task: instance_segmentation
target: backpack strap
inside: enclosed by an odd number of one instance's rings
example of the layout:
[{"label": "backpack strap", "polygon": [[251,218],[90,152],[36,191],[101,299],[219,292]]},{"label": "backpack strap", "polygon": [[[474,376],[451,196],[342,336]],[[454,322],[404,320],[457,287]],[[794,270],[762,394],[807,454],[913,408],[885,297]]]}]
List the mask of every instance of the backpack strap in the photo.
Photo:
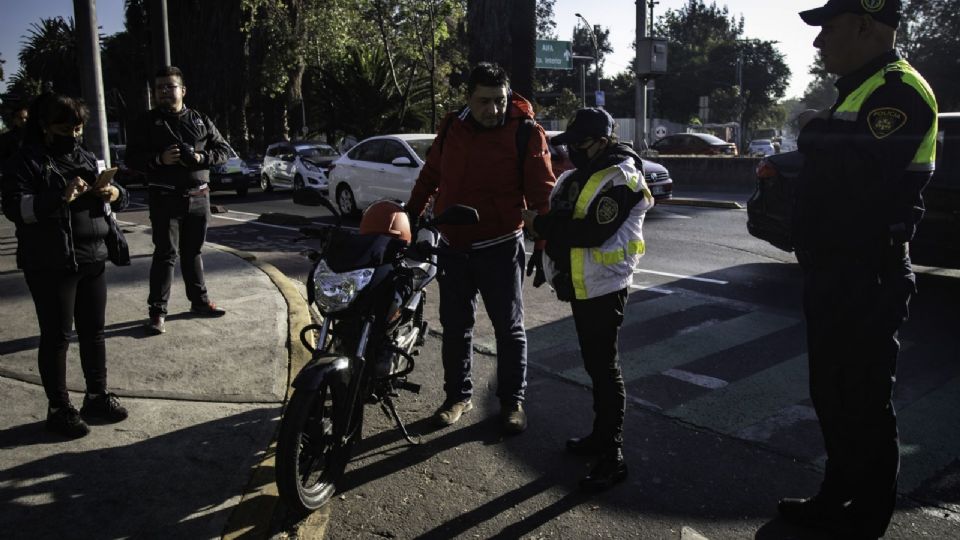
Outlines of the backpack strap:
[{"label": "backpack strap", "polygon": [[[518,168],[521,179],[523,176],[526,152],[536,121],[530,118],[524,118],[517,127],[515,141],[518,159]],[[441,154],[446,136],[451,124],[458,115],[450,114],[440,129],[437,137],[436,148]]]},{"label": "backpack strap", "polygon": [[526,152],[536,121],[530,118],[524,118],[520,123],[516,132],[516,143],[518,159],[518,165],[520,177],[523,178],[525,160],[526,158]]}]

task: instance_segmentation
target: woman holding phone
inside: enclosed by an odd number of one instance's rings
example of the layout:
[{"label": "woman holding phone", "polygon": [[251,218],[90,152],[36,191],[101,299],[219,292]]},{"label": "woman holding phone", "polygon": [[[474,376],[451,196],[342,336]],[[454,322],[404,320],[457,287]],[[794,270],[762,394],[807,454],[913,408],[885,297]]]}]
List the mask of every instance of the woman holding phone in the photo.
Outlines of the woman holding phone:
[{"label": "woman holding phone", "polygon": [[[105,261],[109,258],[118,264],[130,263],[128,257],[117,257],[117,241],[125,245],[111,212],[125,208],[129,201],[127,191],[99,175],[95,157],[80,146],[79,139],[89,112],[82,101],[65,96],[47,94],[37,99],[29,122],[36,122],[33,140],[26,140],[19,153],[6,164],[2,187],[2,208],[5,215],[16,224],[18,242],[17,263],[22,270],[35,304],[40,333],[38,361],[40,375],[48,401],[46,424],[48,430],[70,438],[82,437],[90,431],[87,422],[113,423],[128,417],[116,395],[108,392],[104,335],[106,296]],[[75,323],[86,390],[80,412],[71,404],[66,385],[66,357],[69,335]]]}]

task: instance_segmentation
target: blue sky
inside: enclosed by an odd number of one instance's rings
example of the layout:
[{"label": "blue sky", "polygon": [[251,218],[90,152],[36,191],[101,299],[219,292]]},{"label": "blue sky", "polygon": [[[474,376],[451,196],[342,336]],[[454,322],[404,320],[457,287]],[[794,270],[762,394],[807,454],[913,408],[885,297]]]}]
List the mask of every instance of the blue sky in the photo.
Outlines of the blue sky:
[{"label": "blue sky", "polygon": [[[800,11],[822,5],[826,0],[721,0],[716,4],[728,6],[731,14],[745,16],[746,37],[779,41],[778,47],[785,53],[787,62],[794,75],[786,96],[800,96],[810,80],[807,70],[813,61],[815,52],[812,43],[818,29],[805,25],[796,14]],[[635,38],[636,16],[634,0],[557,0],[554,8],[560,40],[571,40],[573,28],[579,21],[573,14],[579,12],[592,24],[610,28],[614,52],[606,61],[606,74],[621,72],[631,63],[633,53],[630,45]],[[0,58],[5,60],[4,71],[8,78],[17,71],[17,56],[23,36],[27,34],[31,25],[44,17],[73,16],[73,0],[5,0],[0,25]],[[103,34],[110,35],[123,29],[123,0],[96,0],[97,18]],[[687,0],[660,0],[655,9],[655,16],[669,9],[679,9]],[[2,81],[0,87],[6,89],[6,81]]]},{"label": "blue sky", "polygon": [[[4,0],[0,20],[0,56],[5,62],[3,66],[5,79],[0,85],[5,92],[7,80],[17,72],[19,64],[17,57],[23,41],[33,23],[38,23],[43,18],[50,18],[58,16],[73,17],[73,0]],[[102,35],[109,35],[123,30],[123,0],[96,0],[97,20]]]}]

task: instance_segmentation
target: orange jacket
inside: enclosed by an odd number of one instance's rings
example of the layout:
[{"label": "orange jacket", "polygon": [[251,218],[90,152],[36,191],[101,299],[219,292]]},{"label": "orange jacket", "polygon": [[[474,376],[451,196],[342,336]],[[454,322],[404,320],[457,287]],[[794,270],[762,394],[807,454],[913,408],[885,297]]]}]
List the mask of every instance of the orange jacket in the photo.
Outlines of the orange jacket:
[{"label": "orange jacket", "polygon": [[441,232],[454,249],[470,248],[474,243],[501,237],[521,229],[523,225],[521,210],[526,207],[537,209],[541,215],[549,211],[549,197],[555,183],[545,133],[539,124],[533,126],[523,161],[523,175],[518,163],[516,131],[525,118],[533,119],[532,105],[517,93],[512,93],[504,125],[496,128],[483,128],[474,121],[466,108],[446,116],[413,189],[407,207],[411,214],[418,215],[422,213],[430,197],[436,195],[434,210],[436,214],[457,203],[477,208],[480,223],[473,225],[454,225],[441,227]]}]

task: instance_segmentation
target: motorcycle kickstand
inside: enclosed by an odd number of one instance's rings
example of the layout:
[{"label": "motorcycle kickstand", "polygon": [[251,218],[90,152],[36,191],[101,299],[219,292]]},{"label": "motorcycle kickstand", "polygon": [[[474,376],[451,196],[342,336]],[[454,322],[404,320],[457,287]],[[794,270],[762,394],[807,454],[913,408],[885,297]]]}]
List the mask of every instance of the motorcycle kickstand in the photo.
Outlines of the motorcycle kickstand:
[{"label": "motorcycle kickstand", "polygon": [[422,444],[422,440],[420,436],[417,436],[416,440],[411,436],[396,410],[395,406],[390,395],[387,395],[382,398],[381,405],[387,409],[408,442],[413,445],[418,445]]}]

